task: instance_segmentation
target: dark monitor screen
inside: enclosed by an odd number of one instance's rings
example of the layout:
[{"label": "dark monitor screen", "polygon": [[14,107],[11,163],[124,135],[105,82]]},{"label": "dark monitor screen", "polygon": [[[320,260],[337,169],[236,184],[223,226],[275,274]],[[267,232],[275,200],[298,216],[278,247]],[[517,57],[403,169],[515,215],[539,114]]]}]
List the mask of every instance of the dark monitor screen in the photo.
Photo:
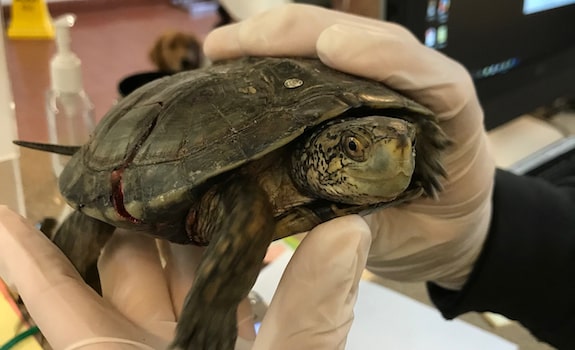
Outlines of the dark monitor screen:
[{"label": "dark monitor screen", "polygon": [[575,97],[575,0],[387,0],[386,19],[397,22],[407,27],[424,43],[459,61],[469,70],[475,81],[479,97],[486,113],[486,127],[490,129],[518,116],[550,103],[561,97]]}]

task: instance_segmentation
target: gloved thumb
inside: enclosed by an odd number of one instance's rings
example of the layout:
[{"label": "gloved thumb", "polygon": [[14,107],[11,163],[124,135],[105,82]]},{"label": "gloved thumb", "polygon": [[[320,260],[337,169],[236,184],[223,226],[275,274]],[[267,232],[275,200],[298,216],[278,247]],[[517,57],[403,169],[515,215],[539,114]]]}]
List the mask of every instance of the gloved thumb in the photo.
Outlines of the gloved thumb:
[{"label": "gloved thumb", "polygon": [[253,349],[343,349],[353,320],[353,309],[357,298],[358,286],[367,259],[371,238],[369,227],[360,216],[354,215],[334,219],[313,229],[302,242],[288,265],[264,319]]}]

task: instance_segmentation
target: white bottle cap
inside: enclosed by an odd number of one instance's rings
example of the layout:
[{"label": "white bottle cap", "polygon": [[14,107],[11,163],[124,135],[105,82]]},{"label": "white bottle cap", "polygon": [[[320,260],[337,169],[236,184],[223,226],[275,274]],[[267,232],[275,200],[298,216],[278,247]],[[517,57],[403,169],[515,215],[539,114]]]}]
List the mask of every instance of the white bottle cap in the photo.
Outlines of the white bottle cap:
[{"label": "white bottle cap", "polygon": [[51,80],[52,84],[52,89],[60,92],[71,93],[78,93],[82,91],[83,87],[81,67],[81,60],[71,50],[71,42],[70,29],[74,24],[77,17],[73,14],[64,14],[54,20],[54,25],[56,36],[56,40],[57,50],[50,63]]}]

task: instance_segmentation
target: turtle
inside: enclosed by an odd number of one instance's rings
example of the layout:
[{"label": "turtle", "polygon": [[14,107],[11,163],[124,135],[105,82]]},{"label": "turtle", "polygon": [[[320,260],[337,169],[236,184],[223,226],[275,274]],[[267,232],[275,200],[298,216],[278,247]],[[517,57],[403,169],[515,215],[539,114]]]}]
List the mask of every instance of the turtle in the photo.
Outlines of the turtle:
[{"label": "turtle", "polygon": [[366,214],[378,209],[408,202],[421,196],[437,197],[446,174],[440,157],[451,143],[431,110],[378,82],[338,71],[313,58],[287,57],[243,57],[168,76],[146,84],[122,99],[107,112],[85,145],[54,145],[15,140],[18,145],[72,156],[58,179],[60,191],[74,211],[52,238],[87,280],[97,278],[96,264],[100,251],[117,227],[146,233],[173,243],[207,246],[192,287],[185,301],[172,346],[181,349],[233,350],[237,334],[235,309],[255,283],[268,246],[274,240],[309,230],[326,221],[349,214]]}]

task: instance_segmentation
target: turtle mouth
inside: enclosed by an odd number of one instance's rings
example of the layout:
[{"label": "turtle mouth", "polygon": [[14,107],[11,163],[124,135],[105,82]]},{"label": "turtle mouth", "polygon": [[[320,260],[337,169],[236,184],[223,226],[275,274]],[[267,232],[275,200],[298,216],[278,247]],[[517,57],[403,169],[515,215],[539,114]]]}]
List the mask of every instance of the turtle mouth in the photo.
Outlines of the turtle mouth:
[{"label": "turtle mouth", "polygon": [[358,195],[362,195],[371,198],[369,202],[374,202],[385,201],[396,197],[407,189],[411,183],[412,173],[397,173],[392,176],[386,178],[382,177],[366,176],[354,176],[352,182],[356,190]]},{"label": "turtle mouth", "polygon": [[355,178],[369,180],[379,180],[386,179],[386,174],[393,178],[398,173],[402,173],[406,175],[412,175],[414,166],[415,152],[412,152],[412,156],[397,160],[397,159],[390,160],[391,155],[378,157],[374,156],[370,161],[363,163],[348,164],[346,168],[346,173]]}]

